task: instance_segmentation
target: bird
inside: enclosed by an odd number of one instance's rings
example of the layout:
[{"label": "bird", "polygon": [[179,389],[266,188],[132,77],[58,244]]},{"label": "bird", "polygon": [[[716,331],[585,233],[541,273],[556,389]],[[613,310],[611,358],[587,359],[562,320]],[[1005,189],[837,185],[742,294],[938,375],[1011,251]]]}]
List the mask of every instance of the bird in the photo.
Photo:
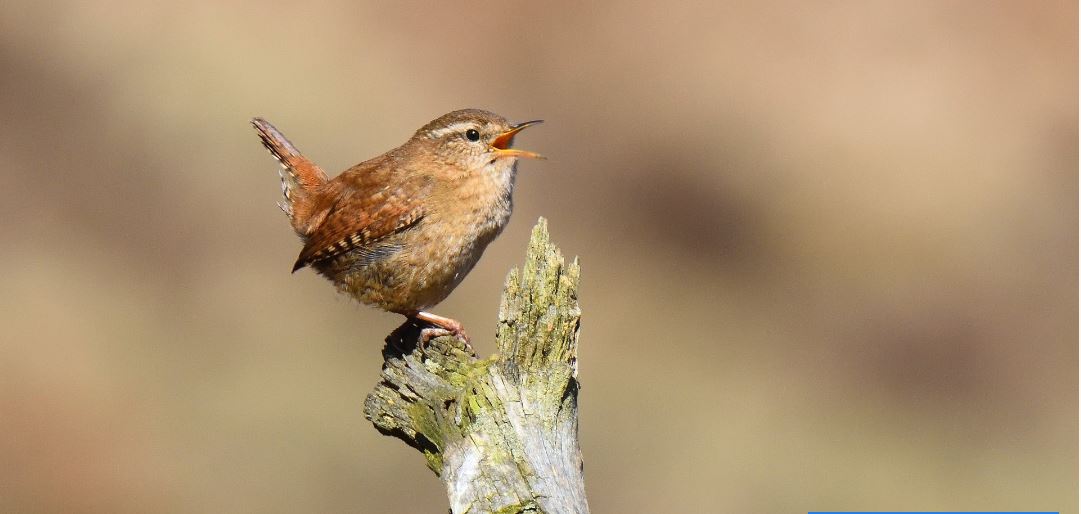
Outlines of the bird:
[{"label": "bird", "polygon": [[279,163],[283,198],[279,206],[304,244],[293,266],[293,272],[309,266],[353,299],[428,325],[421,332],[421,345],[436,336],[451,335],[470,341],[460,321],[430,312],[431,308],[446,298],[473,268],[489,244],[501,233],[511,217],[517,165],[520,159],[545,159],[541,154],[512,147],[516,134],[543,121],[536,120],[513,124],[500,115],[481,109],[460,109],[441,116],[420,127],[403,145],[347,169],[332,179],[322,169],[306,157],[273,125],[259,116],[250,120],[262,143]]}]

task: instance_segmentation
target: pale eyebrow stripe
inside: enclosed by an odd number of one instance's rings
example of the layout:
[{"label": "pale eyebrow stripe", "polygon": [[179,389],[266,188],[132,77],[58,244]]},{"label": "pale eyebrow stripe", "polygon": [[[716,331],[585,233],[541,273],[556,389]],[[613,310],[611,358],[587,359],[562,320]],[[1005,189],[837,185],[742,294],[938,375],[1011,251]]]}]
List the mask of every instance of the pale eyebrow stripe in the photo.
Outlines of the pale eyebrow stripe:
[{"label": "pale eyebrow stripe", "polygon": [[459,122],[446,127],[435,130],[429,133],[434,138],[439,138],[454,132],[460,132],[475,126],[474,123],[468,122]]}]

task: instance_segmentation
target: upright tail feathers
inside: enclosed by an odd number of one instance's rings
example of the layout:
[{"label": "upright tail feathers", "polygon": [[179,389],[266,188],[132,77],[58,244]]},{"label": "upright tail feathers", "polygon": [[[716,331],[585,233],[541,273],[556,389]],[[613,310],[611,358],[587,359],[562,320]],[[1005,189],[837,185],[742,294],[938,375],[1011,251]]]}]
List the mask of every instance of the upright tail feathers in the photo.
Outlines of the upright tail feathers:
[{"label": "upright tail feathers", "polygon": [[272,124],[261,118],[257,117],[250,120],[259,135],[262,143],[283,168],[279,171],[281,177],[284,200],[277,205],[289,216],[294,229],[302,236],[307,236],[308,221],[311,216],[313,207],[311,200],[312,193],[328,181],[328,177],[322,169],[301,154],[291,142],[286,139]]}]

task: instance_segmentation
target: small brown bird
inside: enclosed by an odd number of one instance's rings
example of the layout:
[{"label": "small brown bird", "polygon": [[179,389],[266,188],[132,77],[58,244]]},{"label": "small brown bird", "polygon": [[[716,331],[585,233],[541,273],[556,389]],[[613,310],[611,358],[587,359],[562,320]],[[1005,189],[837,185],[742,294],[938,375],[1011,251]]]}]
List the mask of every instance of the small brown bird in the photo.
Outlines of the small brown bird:
[{"label": "small brown bird", "polygon": [[476,263],[489,243],[502,231],[510,216],[518,158],[543,158],[537,153],[510,148],[517,133],[541,120],[512,124],[495,113],[468,108],[443,115],[420,128],[405,144],[384,154],[351,167],[333,179],[303,155],[270,123],[258,117],[251,120],[265,146],[280,163],[284,201],[279,204],[304,244],[292,271],[310,266],[356,300],[436,326],[424,330],[422,340],[450,332],[469,341],[460,322],[426,311],[447,297]]}]

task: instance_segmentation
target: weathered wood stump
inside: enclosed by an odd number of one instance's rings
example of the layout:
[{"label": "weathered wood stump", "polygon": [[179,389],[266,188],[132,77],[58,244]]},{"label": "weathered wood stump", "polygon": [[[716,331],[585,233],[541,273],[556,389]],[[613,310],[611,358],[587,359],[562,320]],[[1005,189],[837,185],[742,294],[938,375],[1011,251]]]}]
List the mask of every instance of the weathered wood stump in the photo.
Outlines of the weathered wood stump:
[{"label": "weathered wood stump", "polygon": [[542,218],[533,230],[525,266],[508,274],[500,308],[497,335],[498,354],[479,360],[464,342],[454,337],[436,337],[419,350],[420,327],[408,322],[387,337],[381,379],[366,400],[365,414],[383,434],[395,436],[423,453],[429,466],[445,484],[453,513],[517,512],[588,513],[581,455],[577,437],[577,352],[580,312],[576,296],[580,269],[576,259],[567,265],[558,249],[549,240],[546,221]]}]

